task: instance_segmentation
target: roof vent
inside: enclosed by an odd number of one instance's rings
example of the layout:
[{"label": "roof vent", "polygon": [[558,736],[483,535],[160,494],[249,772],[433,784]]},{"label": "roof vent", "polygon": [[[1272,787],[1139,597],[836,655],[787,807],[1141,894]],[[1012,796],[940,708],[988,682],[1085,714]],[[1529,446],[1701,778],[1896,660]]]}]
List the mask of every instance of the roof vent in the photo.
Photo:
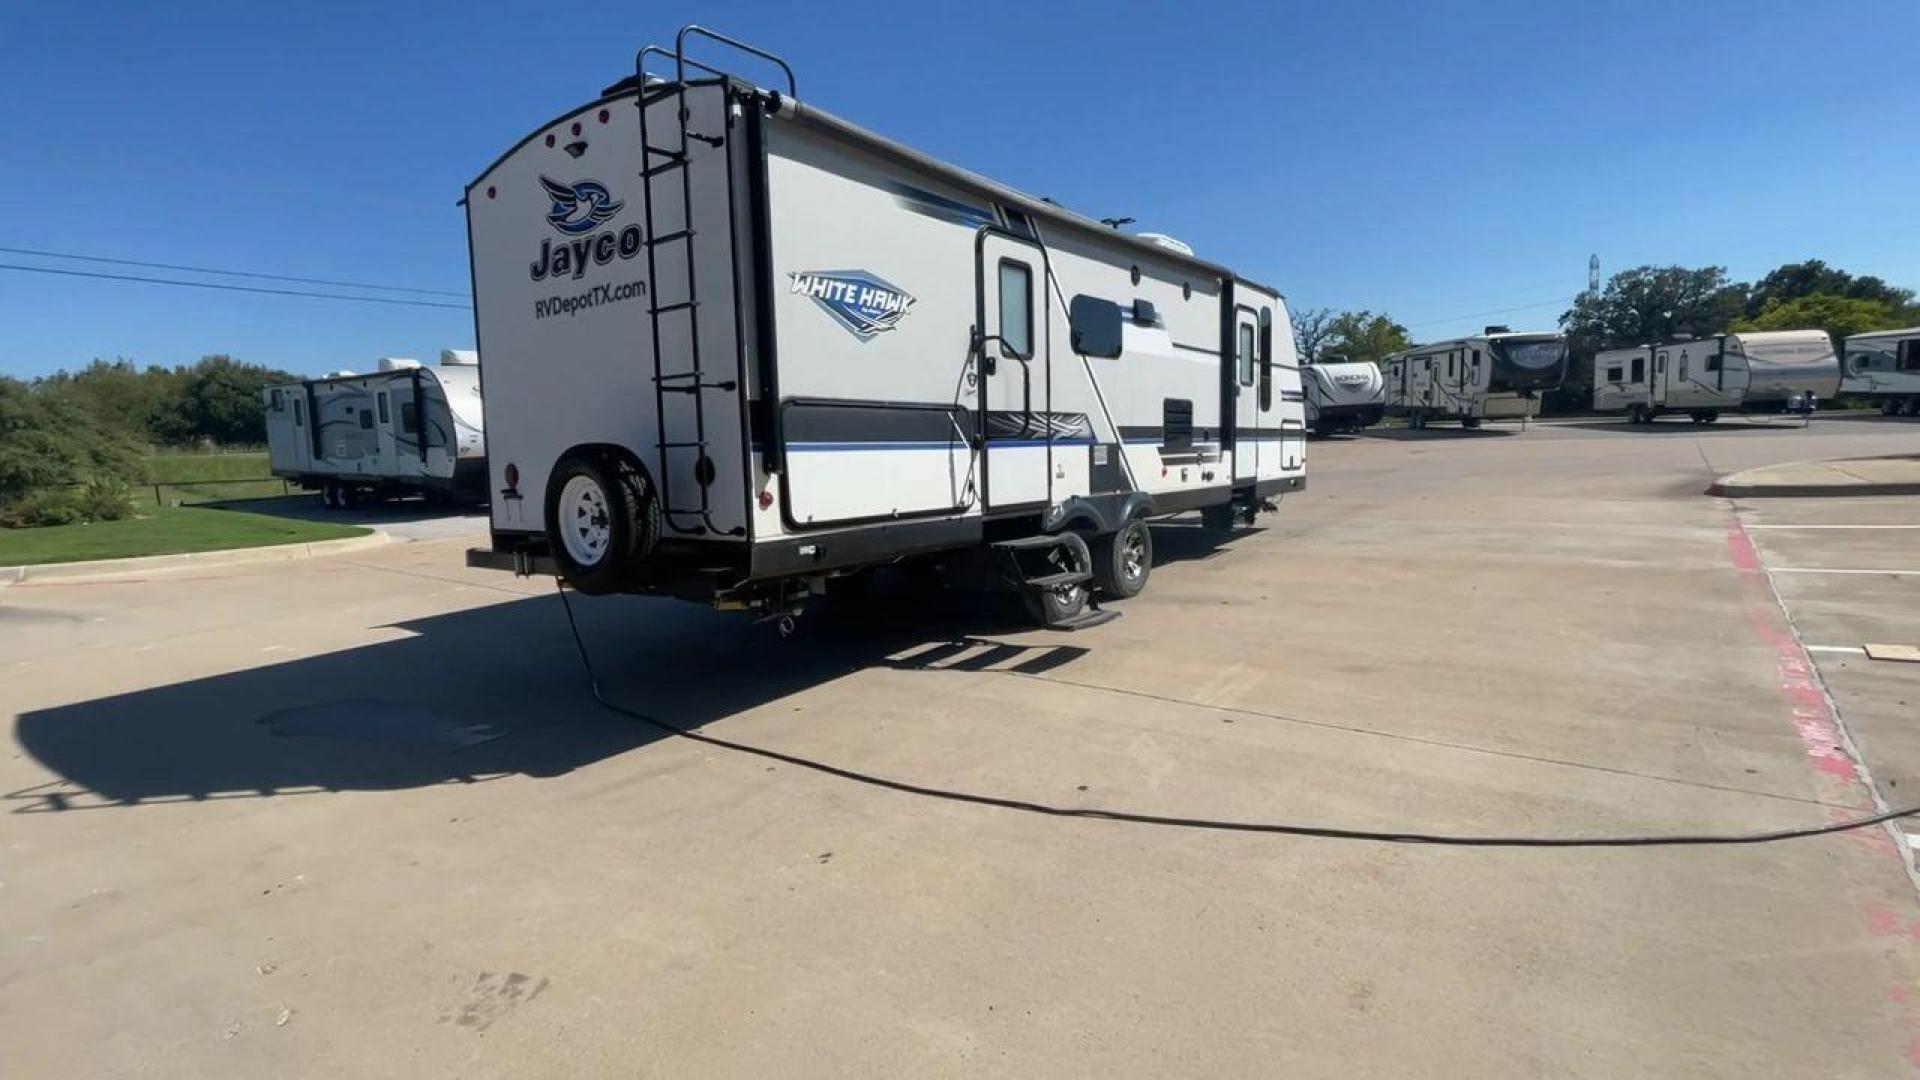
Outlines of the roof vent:
[{"label": "roof vent", "polygon": [[332,379],[354,377],[356,373],[348,369],[341,369],[326,373],[325,378]]},{"label": "roof vent", "polygon": [[1483,332],[1488,335],[1510,333],[1512,332],[1509,326],[1505,325],[1490,325],[1485,327]]},{"label": "roof vent", "polygon": [[440,355],[440,365],[445,366],[477,366],[478,362],[477,350],[467,350],[444,349]]},{"label": "roof vent", "polygon": [[422,366],[418,360],[405,357],[382,357],[378,363],[378,370],[382,372],[390,372],[417,368]]},{"label": "roof vent", "polygon": [[1164,248],[1175,251],[1188,256],[1194,256],[1194,250],[1187,244],[1166,234],[1147,232],[1137,233],[1138,238]]}]

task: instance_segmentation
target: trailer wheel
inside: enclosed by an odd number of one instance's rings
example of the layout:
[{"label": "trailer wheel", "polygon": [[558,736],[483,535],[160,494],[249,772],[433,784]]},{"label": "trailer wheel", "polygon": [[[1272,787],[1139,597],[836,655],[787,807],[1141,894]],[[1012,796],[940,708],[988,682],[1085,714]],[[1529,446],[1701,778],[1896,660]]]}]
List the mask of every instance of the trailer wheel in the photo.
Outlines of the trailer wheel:
[{"label": "trailer wheel", "polygon": [[573,450],[560,460],[549,479],[545,504],[545,518],[550,550],[566,581],[583,594],[600,595],[621,591],[638,569],[638,564],[651,550],[660,532],[660,510],[643,473],[606,455]]},{"label": "trailer wheel", "polygon": [[1131,598],[1143,592],[1152,568],[1153,548],[1151,531],[1143,521],[1135,520],[1127,523],[1114,533],[1095,539],[1091,545],[1094,564],[1094,580],[1103,594],[1118,599]]},{"label": "trailer wheel", "polygon": [[1880,402],[1880,413],[1884,416],[1898,416],[1901,410],[1901,400],[1896,397],[1890,397]]},{"label": "trailer wheel", "polygon": [[1027,611],[1034,621],[1044,628],[1052,628],[1075,618],[1085,610],[1090,595],[1085,581],[1052,588],[1021,588],[1021,595]]},{"label": "trailer wheel", "polygon": [[1461,421],[1463,429],[1473,430],[1481,427],[1482,419],[1479,417],[1463,417]]}]

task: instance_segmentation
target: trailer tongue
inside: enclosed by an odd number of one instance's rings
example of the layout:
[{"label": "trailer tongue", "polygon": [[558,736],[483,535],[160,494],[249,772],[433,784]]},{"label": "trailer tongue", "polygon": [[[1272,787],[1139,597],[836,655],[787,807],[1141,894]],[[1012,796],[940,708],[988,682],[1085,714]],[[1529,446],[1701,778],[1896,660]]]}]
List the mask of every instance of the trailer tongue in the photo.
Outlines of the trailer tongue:
[{"label": "trailer tongue", "polygon": [[[1149,520],[1188,511],[1226,527],[1305,485],[1305,413],[1283,299],[1167,238],[1130,236],[878,136],[800,102],[792,72],[774,55],[691,26],[668,49],[642,49],[635,75],[522,139],[466,189],[478,335],[486,360],[492,543],[468,554],[470,564],[559,575],[581,592],[663,594],[775,616],[880,564],[923,563],[949,582],[1019,591],[1042,624],[1073,628],[1112,617],[1092,605],[1138,594],[1152,568]],[[687,54],[698,43],[782,72],[776,89],[764,89]]]}]

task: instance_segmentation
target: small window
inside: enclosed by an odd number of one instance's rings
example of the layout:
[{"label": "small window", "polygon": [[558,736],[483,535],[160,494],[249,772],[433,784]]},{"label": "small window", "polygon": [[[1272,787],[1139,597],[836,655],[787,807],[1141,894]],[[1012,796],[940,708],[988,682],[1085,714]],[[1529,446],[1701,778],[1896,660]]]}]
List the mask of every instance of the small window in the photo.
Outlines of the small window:
[{"label": "small window", "polygon": [[1085,295],[1076,295],[1069,304],[1069,319],[1072,349],[1077,354],[1090,357],[1117,358],[1122,355],[1122,309],[1111,301]]},{"label": "small window", "polygon": [[1899,351],[1899,370],[1906,371],[1920,370],[1920,339],[1913,339],[1900,342],[1898,347]]},{"label": "small window", "polygon": [[1251,323],[1241,322],[1239,329],[1238,357],[1239,383],[1244,386],[1253,386],[1255,379],[1255,329]]},{"label": "small window", "polygon": [[407,401],[401,404],[400,409],[402,434],[415,435],[419,432],[418,410],[416,402]]},{"label": "small window", "polygon": [[1481,351],[1476,348],[1471,351],[1471,366],[1477,369],[1481,362]]},{"label": "small window", "polygon": [[270,397],[271,409],[275,412],[283,412],[285,404],[283,395],[283,391],[279,388],[274,388],[270,390]]},{"label": "small window", "polygon": [[378,416],[380,424],[388,424],[390,421],[389,404],[389,399],[387,394],[383,392],[377,396]]},{"label": "small window", "polygon": [[374,427],[374,415],[372,411],[363,409],[359,413],[359,426],[364,430],[372,430]]},{"label": "small window", "polygon": [[1446,373],[1448,378],[1454,378],[1456,375],[1456,363],[1457,353],[1450,351],[1447,355]]},{"label": "small window", "polygon": [[1637,384],[1644,382],[1645,378],[1645,357],[1636,356],[1631,359],[1631,382]]},{"label": "small window", "polygon": [[294,423],[296,427],[304,426],[304,401],[300,399],[295,399],[294,404]]},{"label": "small window", "polygon": [[1707,356],[1703,363],[1704,370],[1708,372],[1716,372],[1721,370],[1722,364],[1722,357],[1718,354]]},{"label": "small window", "polygon": [[1678,375],[1683,382],[1689,378],[1689,357],[1683,352],[1679,362]]},{"label": "small window", "polygon": [[1606,369],[1606,380],[1610,383],[1618,384],[1622,382],[1623,374],[1622,368],[1618,366],[1611,366]]},{"label": "small window", "polygon": [[999,335],[1006,350],[1019,358],[1029,358],[1033,355],[1032,274],[1029,265],[1016,261],[1004,259],[999,262]]}]

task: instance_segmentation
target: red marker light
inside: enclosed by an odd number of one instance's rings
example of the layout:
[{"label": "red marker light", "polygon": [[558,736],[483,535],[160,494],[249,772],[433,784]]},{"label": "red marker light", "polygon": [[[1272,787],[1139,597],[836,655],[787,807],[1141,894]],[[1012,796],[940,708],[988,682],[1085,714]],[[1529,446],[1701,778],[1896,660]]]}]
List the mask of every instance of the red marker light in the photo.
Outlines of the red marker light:
[{"label": "red marker light", "polygon": [[517,489],[519,477],[519,471],[516,464],[512,463],[508,463],[505,468],[504,473],[505,484],[509,490]]},{"label": "red marker light", "polygon": [[545,145],[550,148],[554,146],[556,142],[556,136],[550,133],[545,138]]},{"label": "red marker light", "polygon": [[493,186],[489,186],[486,193],[488,198],[492,199],[496,197],[496,188]]},{"label": "red marker light", "polygon": [[572,135],[577,136],[581,134],[582,130],[582,125],[578,122],[574,122],[571,126],[570,130]]},{"label": "red marker light", "polygon": [[774,495],[769,491],[764,489],[759,492],[757,499],[759,507],[763,510],[770,508],[774,501]]},{"label": "red marker light", "polygon": [[604,108],[598,111],[598,119],[600,123],[607,123],[610,118],[610,111]]}]

